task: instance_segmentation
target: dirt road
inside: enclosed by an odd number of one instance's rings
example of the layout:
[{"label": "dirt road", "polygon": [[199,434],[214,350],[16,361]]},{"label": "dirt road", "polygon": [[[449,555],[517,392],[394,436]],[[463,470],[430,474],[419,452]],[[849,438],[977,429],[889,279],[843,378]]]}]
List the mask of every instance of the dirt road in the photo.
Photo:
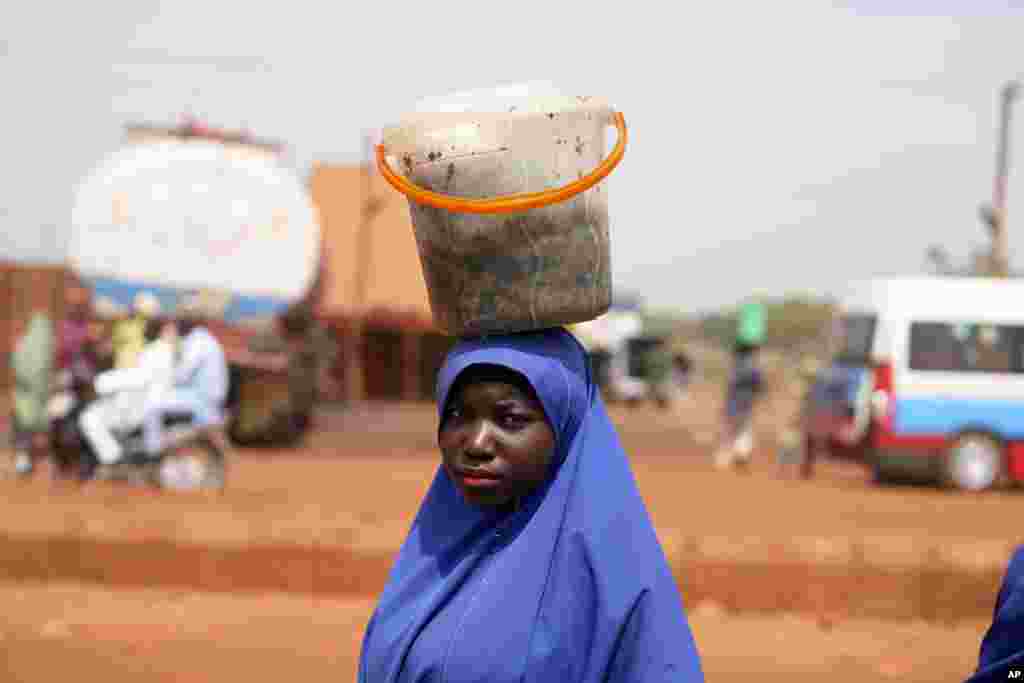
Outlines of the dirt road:
[{"label": "dirt road", "polygon": [[[388,406],[327,416],[304,449],[297,451],[245,451],[233,465],[228,492],[219,497],[161,494],[96,483],[81,487],[40,477],[28,482],[0,481],[0,610],[4,611],[2,680],[37,681],[73,675],[93,681],[251,679],[351,680],[361,634],[376,590],[436,468],[431,406]],[[713,472],[707,459],[714,410],[699,405],[683,414],[613,410],[655,524],[680,578],[709,680],[830,681],[960,681],[973,665],[998,578],[1012,547],[1023,540],[1024,497],[1014,492],[970,496],[923,488],[875,488],[856,466],[829,464],[810,483],[779,478],[772,455],[771,424],[764,428],[754,468],[747,474]]]},{"label": "dirt road", "polygon": [[[0,664],[0,679],[7,681],[51,681],[71,678],[118,683],[139,681],[240,681],[275,683],[284,679],[308,682],[354,680],[362,631],[372,609],[371,600],[327,600],[276,594],[253,596],[134,590],[111,591],[73,584],[0,584],[0,607],[6,615],[0,630],[4,655]],[[974,664],[976,644],[983,625],[973,624],[950,629],[919,623],[899,624],[864,620],[825,625],[804,618],[736,616],[705,609],[691,610],[690,619],[708,681],[727,683],[734,681],[807,682],[826,680],[841,682],[893,681],[933,683],[962,680]]]}]

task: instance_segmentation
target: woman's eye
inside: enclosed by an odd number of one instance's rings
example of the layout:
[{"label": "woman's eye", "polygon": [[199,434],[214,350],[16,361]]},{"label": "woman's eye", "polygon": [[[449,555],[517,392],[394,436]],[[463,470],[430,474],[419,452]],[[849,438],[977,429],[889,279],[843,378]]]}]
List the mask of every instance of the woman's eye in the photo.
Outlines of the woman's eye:
[{"label": "woman's eye", "polygon": [[516,413],[510,413],[502,416],[500,420],[503,427],[513,429],[518,429],[527,425],[530,420],[528,416]]},{"label": "woman's eye", "polygon": [[461,418],[462,417],[462,413],[460,409],[451,407],[445,411],[443,418],[444,421]]}]

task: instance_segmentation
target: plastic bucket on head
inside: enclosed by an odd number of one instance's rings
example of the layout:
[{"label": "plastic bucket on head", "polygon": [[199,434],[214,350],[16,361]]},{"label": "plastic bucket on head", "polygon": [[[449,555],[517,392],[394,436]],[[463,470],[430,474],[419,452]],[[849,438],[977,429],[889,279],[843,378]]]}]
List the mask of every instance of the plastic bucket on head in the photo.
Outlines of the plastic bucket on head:
[{"label": "plastic bucket on head", "polygon": [[[612,300],[607,193],[599,183],[614,169],[624,154],[626,139],[625,119],[598,98],[565,96],[546,85],[530,84],[461,94],[424,102],[399,125],[385,130],[383,144],[377,147],[377,164],[386,181],[408,197],[414,231],[436,325],[453,335],[475,335],[540,329],[591,320],[607,311]],[[604,157],[604,133],[609,125],[618,127],[618,140],[611,155]],[[403,170],[404,177],[392,170],[393,163]]]}]

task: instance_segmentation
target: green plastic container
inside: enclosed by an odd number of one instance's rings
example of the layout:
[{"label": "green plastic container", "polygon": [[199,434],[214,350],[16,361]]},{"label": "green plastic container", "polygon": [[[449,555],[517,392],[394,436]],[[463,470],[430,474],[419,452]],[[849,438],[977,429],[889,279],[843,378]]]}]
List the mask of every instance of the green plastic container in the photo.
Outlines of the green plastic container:
[{"label": "green plastic container", "polygon": [[766,332],[765,310],[763,305],[759,303],[747,303],[740,308],[737,324],[736,343],[750,346],[759,346],[764,343]]}]

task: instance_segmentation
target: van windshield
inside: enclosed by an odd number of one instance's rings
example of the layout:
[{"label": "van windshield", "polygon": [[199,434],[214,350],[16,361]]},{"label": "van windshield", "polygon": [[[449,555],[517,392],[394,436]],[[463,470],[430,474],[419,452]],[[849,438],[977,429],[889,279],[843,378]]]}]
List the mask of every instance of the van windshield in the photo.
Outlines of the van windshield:
[{"label": "van windshield", "polygon": [[863,365],[869,363],[876,323],[876,316],[864,314],[846,315],[836,321],[836,343],[838,350],[835,360],[847,364]]}]

